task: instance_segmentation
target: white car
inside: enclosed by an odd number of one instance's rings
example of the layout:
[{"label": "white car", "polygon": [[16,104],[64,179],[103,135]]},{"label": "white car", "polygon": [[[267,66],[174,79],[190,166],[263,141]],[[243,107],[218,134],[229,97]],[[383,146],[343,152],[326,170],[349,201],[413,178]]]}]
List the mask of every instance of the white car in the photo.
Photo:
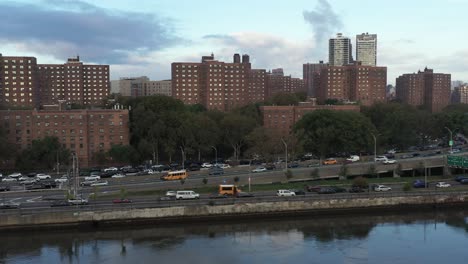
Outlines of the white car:
[{"label": "white car", "polygon": [[228,164],[217,164],[217,167],[224,169],[230,168],[232,167]]},{"label": "white car", "polygon": [[97,182],[93,183],[90,185],[91,187],[100,186],[107,186],[108,184],[108,182],[107,181],[103,181],[101,182]]},{"label": "white car", "polygon": [[85,181],[94,181],[99,180],[102,178],[98,175],[89,175],[91,176],[86,176],[85,179]]},{"label": "white car", "polygon": [[117,173],[119,174],[112,175],[111,178],[125,178],[126,176],[126,175],[122,173]]},{"label": "white car", "polygon": [[76,198],[78,199],[68,199],[68,203],[71,205],[86,205],[88,204],[88,200],[86,199],[80,198]]},{"label": "white car", "polygon": [[277,192],[277,196],[283,197],[290,196],[296,196],[295,192],[288,190],[278,190]]},{"label": "white car", "polygon": [[104,172],[109,172],[118,171],[118,168],[114,167],[110,167],[105,169],[104,168]]},{"label": "white car", "polygon": [[449,183],[443,182],[437,182],[437,184],[435,186],[438,188],[447,188],[451,186]]},{"label": "white car", "polygon": [[2,181],[3,182],[13,182],[18,180],[15,178],[9,177],[5,177],[7,178],[3,178]]},{"label": "white car", "polygon": [[18,181],[25,181],[30,179],[28,176],[24,175],[20,177],[19,176]]},{"label": "white car", "polygon": [[264,172],[268,170],[264,167],[258,167],[253,170],[251,171],[254,173]]},{"label": "white car", "polygon": [[388,191],[392,190],[391,187],[390,187],[383,185],[379,185],[375,187],[374,190],[375,191]]},{"label": "white car", "polygon": [[167,191],[165,195],[165,196],[170,197],[175,197],[177,193],[176,191]]},{"label": "white car", "polygon": [[176,195],[176,199],[178,200],[183,199],[199,199],[200,195],[199,194],[194,192],[195,191],[177,191]]},{"label": "white car", "polygon": [[64,183],[68,182],[68,178],[67,176],[63,176],[60,178],[55,179],[55,182],[58,183]]},{"label": "white car", "polygon": [[30,179],[22,181],[21,184],[27,185],[36,183],[38,180],[34,178],[30,178]]},{"label": "white car", "polygon": [[22,174],[20,173],[13,173],[7,176],[13,178],[18,178],[22,176]]},{"label": "white car", "polygon": [[360,160],[360,157],[356,155],[351,155],[350,157],[346,159],[346,161],[351,162],[356,162]]},{"label": "white car", "polygon": [[396,160],[392,159],[387,159],[382,162],[384,164],[395,164],[396,162]]},{"label": "white car", "polygon": [[90,181],[85,181],[80,183],[81,186],[91,186],[91,184],[98,182],[96,180],[92,180]]},{"label": "white car", "polygon": [[383,162],[389,159],[385,156],[378,156],[375,158],[375,162]]},{"label": "white car", "polygon": [[213,167],[213,165],[209,163],[204,163],[200,166],[203,168],[209,168]]},{"label": "white car", "polygon": [[36,177],[39,181],[40,180],[51,179],[51,176],[46,174],[37,174]]}]

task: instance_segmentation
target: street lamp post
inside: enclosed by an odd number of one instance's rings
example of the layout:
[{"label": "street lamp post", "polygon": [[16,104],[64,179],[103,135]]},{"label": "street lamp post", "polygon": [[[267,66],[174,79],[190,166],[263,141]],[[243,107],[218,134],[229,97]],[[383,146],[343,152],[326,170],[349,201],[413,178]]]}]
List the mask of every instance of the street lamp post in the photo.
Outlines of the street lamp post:
[{"label": "street lamp post", "polygon": [[215,151],[215,165],[217,165],[217,160],[218,162],[217,157],[217,148],[215,146],[211,146],[211,149],[212,147]]},{"label": "street lamp post", "polygon": [[450,142],[449,140],[450,152],[452,155],[453,151],[453,142],[452,138],[453,140],[452,135],[453,135],[452,130],[451,131],[448,127],[444,127],[449,131],[450,135]]},{"label": "street lamp post", "polygon": [[288,168],[288,148],[287,144],[283,139],[282,137],[281,140],[283,143],[285,147],[285,154],[286,152],[285,161],[286,165],[285,170],[289,169]]},{"label": "street lamp post", "polygon": [[180,147],[182,155],[182,167],[183,171],[185,169],[184,165],[185,167],[185,154],[183,149],[181,145]]},{"label": "street lamp post", "polygon": [[371,134],[374,140],[374,164],[376,161],[376,147],[377,141],[376,137],[372,132]]}]

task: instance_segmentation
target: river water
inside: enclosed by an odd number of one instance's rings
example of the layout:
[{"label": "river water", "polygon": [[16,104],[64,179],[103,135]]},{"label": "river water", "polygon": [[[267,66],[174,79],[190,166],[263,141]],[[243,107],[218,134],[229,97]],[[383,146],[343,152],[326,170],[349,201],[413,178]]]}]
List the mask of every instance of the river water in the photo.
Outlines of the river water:
[{"label": "river water", "polygon": [[204,263],[238,264],[243,263],[424,263],[468,263],[468,209],[452,209],[447,211],[373,215],[359,215],[327,217],[291,217],[272,220],[256,220],[239,223],[204,223],[167,226],[130,226],[126,228],[108,229],[27,232],[1,233],[0,250],[0,263],[109,263],[113,264],[126,263],[138,264],[143,263]]}]

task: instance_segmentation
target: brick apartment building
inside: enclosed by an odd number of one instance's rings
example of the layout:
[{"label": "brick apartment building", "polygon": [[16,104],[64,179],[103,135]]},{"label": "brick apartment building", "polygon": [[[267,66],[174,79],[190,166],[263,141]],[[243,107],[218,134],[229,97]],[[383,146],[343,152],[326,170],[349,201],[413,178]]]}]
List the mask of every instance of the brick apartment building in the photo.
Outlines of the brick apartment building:
[{"label": "brick apartment building", "polygon": [[418,73],[408,74],[403,74],[396,79],[396,95],[399,100],[405,103],[415,106],[423,106],[432,112],[439,112],[449,104],[451,95],[451,74],[434,73],[432,69],[425,68],[424,71],[418,71]]},{"label": "brick apartment building", "polygon": [[0,104],[6,107],[11,107],[38,108],[43,105],[57,104],[59,100],[64,100],[65,102],[83,105],[100,105],[105,98],[109,95],[110,88],[109,77],[109,65],[87,65],[82,63],[78,57],[69,59],[65,64],[37,64],[36,58],[32,57],[16,57],[2,56],[0,53]]},{"label": "brick apartment building", "polygon": [[5,132],[8,140],[11,144],[15,145],[18,150],[24,150],[31,146],[33,140],[42,138],[46,136],[55,136],[63,146],[73,152],[77,153],[81,167],[87,167],[95,165],[93,161],[93,154],[99,152],[107,152],[113,144],[129,145],[129,114],[128,110],[108,110],[68,110],[64,111],[52,110],[4,110],[0,111],[0,125]]},{"label": "brick apartment building", "polygon": [[149,78],[145,76],[140,77],[130,77],[120,78],[120,80],[115,80],[111,81],[111,92],[119,93],[123,96],[134,97],[144,96],[161,95],[172,96],[172,84],[171,80],[153,81],[149,80]]},{"label": "brick apartment building", "polygon": [[316,92],[318,84],[318,82],[316,85],[317,79],[317,77],[320,76],[320,73],[323,68],[328,67],[328,63],[323,63],[323,61],[319,61],[319,63],[311,63],[303,64],[303,78],[305,86],[305,90],[307,90],[307,95],[310,97],[316,97]]},{"label": "brick apartment building", "polygon": [[315,103],[301,103],[297,106],[260,106],[263,116],[263,126],[269,130],[274,132],[278,135],[282,136],[286,136],[290,134],[295,123],[299,121],[306,113],[311,112],[317,110],[324,110],[347,111],[353,111],[360,112],[360,106],[356,105],[315,105]]},{"label": "brick apartment building", "polygon": [[378,102],[383,102],[386,100],[387,68],[385,67],[365,66],[358,63],[352,65],[340,66],[333,66],[323,67],[320,72],[320,74],[316,74],[313,76],[314,85],[317,85],[316,94],[318,102],[323,104],[328,99],[336,99],[340,101],[349,101],[358,102],[362,105],[368,106]]},{"label": "brick apartment building", "polygon": [[455,88],[453,92],[453,103],[457,103],[468,104],[468,85],[466,84],[464,85],[463,85],[456,87]]},{"label": "brick apartment building", "polygon": [[[298,90],[304,89],[304,85],[288,76],[274,75],[279,84],[273,86],[271,76],[273,76],[262,69],[252,69],[249,55],[242,55],[242,60],[240,54],[234,54],[232,63],[223,62],[215,60],[213,53],[211,56],[203,56],[200,63],[178,62],[172,63],[172,96],[182,101],[186,104],[202,104],[208,109],[214,109],[222,111],[229,111],[237,107],[243,106],[249,103],[263,101],[277,91],[291,92],[291,82],[295,87],[299,86]],[[274,92],[270,92],[270,87]]]},{"label": "brick apartment building", "polygon": [[290,76],[284,76],[283,69],[273,69],[271,73],[267,73],[266,77],[266,85],[265,89],[266,93],[266,99],[272,98],[275,94],[280,93],[288,93],[307,92],[304,81],[299,78],[293,78]]},{"label": "brick apartment building", "polygon": [[36,58],[32,57],[9,57],[3,56],[0,52],[0,105],[18,107],[27,107],[31,108],[39,105],[39,94],[38,71]]}]

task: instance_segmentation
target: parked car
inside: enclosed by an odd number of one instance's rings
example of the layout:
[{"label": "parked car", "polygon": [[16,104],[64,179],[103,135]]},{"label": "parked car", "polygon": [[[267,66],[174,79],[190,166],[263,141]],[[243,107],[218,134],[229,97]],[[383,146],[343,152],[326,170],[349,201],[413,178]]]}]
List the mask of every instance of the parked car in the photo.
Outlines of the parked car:
[{"label": "parked car", "polygon": [[105,169],[104,168],[104,172],[113,172],[113,171],[117,172],[118,170],[118,168],[114,167],[110,167]]},{"label": "parked car", "polygon": [[336,159],[334,158],[329,158],[323,161],[324,166],[325,165],[333,165],[338,163]]},{"label": "parked car", "polygon": [[352,155],[345,160],[348,162],[352,162],[350,163],[357,162],[360,160],[360,157],[356,155]]},{"label": "parked car", "polygon": [[274,164],[266,164],[265,167],[267,170],[275,170],[276,169],[276,165]]},{"label": "parked car", "polygon": [[22,181],[21,184],[25,185],[29,184],[33,184],[37,182],[38,182],[38,180],[33,178],[30,178],[30,179]]},{"label": "parked car", "polygon": [[389,151],[388,149],[386,153],[389,154],[396,154],[397,152],[397,150],[395,149],[390,149]]},{"label": "parked car", "polygon": [[258,167],[254,169],[251,171],[254,173],[264,172],[268,170],[264,167]]},{"label": "parked car", "polygon": [[194,163],[190,164],[190,165],[188,170],[193,171],[199,171],[200,169],[200,165],[196,164],[197,163]]},{"label": "parked car", "polygon": [[[426,188],[426,183],[425,181],[421,180],[415,180],[413,183],[413,188]],[[428,184],[427,184],[428,187],[430,185]]]},{"label": "parked car", "polygon": [[13,174],[9,174],[8,177],[14,178],[18,178],[22,176],[22,174],[20,173],[11,173]]},{"label": "parked car", "polygon": [[217,164],[217,167],[224,169],[230,168],[232,167],[228,164],[223,164],[225,163],[221,164]]},{"label": "parked car", "polygon": [[176,197],[177,192],[175,191],[167,191],[165,195],[167,197]]},{"label": "parked car", "polygon": [[377,185],[374,189],[374,191],[379,192],[384,191],[388,191],[392,190],[392,188],[384,185]]},{"label": "parked car", "polygon": [[318,162],[313,162],[315,163],[311,163],[306,166],[308,167],[319,167],[320,165],[320,163]]},{"label": "parked car", "polygon": [[283,197],[290,196],[296,196],[296,195],[293,191],[289,190],[277,190],[277,196]]},{"label": "parked car", "polygon": [[468,178],[467,179],[463,179],[459,182],[462,184],[468,184]]},{"label": "parked car", "polygon": [[31,179],[27,176],[25,175],[24,175],[20,177],[19,176],[18,181],[23,181]]},{"label": "parked car", "polygon": [[305,191],[304,190],[296,189],[291,189],[290,191],[294,193],[296,194],[294,195],[306,195]]},{"label": "parked car", "polygon": [[125,178],[126,176],[126,175],[122,173],[118,173],[113,175],[112,174],[111,178]]},{"label": "parked car", "polygon": [[435,186],[438,188],[447,188],[451,186],[449,183],[443,182],[437,182]]},{"label": "parked car", "polygon": [[15,178],[10,177],[6,177],[2,179],[2,182],[15,182],[18,180]]},{"label": "parked car", "polygon": [[34,183],[26,185],[25,184],[25,189],[28,190],[34,190],[45,189],[45,186],[41,183]]},{"label": "parked car", "polygon": [[37,174],[36,177],[38,180],[42,180],[51,179],[51,176],[46,174],[44,174],[40,173],[42,174]]},{"label": "parked car", "polygon": [[405,154],[400,157],[402,159],[406,159],[413,158],[413,155],[411,154]]},{"label": "parked car", "polygon": [[85,179],[85,181],[96,181],[101,179],[101,177],[97,175],[89,175],[91,176],[86,176]]}]

